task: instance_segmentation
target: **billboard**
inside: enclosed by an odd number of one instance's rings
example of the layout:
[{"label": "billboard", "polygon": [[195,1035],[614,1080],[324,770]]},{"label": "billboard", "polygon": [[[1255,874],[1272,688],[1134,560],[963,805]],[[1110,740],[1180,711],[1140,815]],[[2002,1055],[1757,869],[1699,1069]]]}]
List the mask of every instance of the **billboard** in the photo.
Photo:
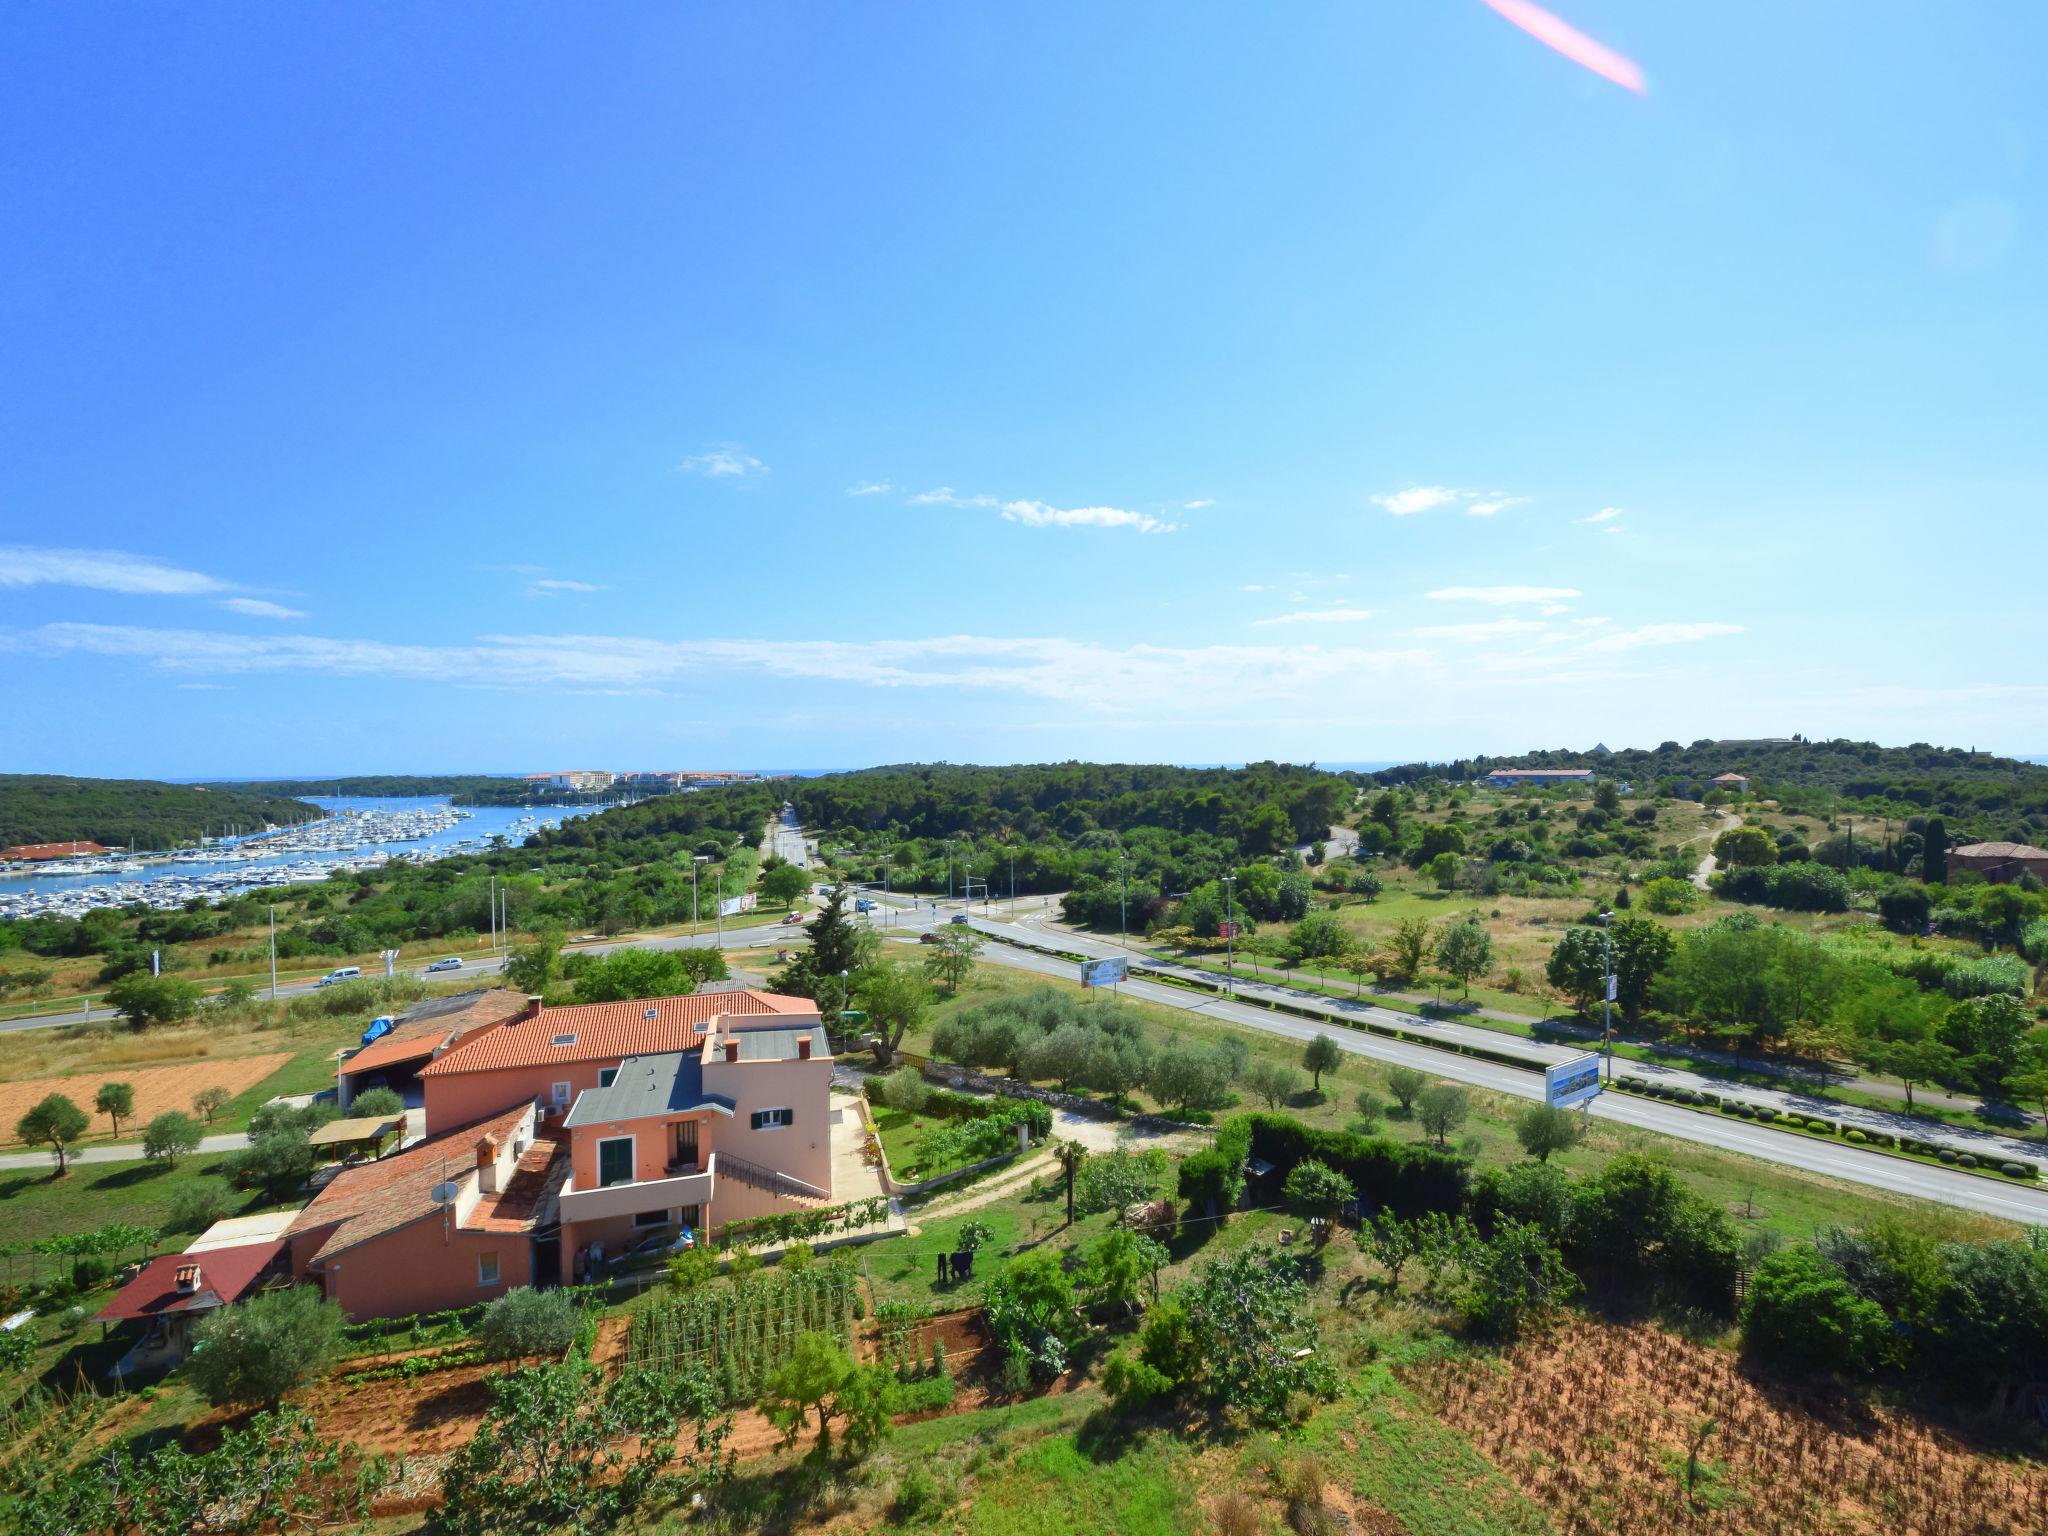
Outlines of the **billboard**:
[{"label": "billboard", "polygon": [[1545,1104],[1555,1108],[1575,1107],[1597,1096],[1602,1090],[1600,1079],[1600,1057],[1594,1054],[1588,1054],[1569,1061],[1548,1067],[1545,1073]]},{"label": "billboard", "polygon": [[1125,956],[1115,956],[1105,958],[1081,961],[1080,980],[1083,988],[1092,988],[1117,984],[1127,979],[1128,963]]},{"label": "billboard", "polygon": [[742,897],[732,897],[721,900],[718,907],[720,917],[738,915],[742,909]]},{"label": "billboard", "polygon": [[1219,925],[1219,936],[1224,938],[1233,940],[1238,936],[1240,931],[1238,922],[1233,921],[1225,921]]}]

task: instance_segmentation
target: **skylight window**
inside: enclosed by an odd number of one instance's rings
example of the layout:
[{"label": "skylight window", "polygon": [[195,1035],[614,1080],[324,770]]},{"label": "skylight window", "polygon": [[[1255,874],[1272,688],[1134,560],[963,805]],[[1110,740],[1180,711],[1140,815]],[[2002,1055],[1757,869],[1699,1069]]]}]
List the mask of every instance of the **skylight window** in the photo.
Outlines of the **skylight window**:
[{"label": "skylight window", "polygon": [[573,1046],[577,1043],[578,1037],[575,1033],[556,1034],[551,1041],[551,1045],[557,1047]]}]

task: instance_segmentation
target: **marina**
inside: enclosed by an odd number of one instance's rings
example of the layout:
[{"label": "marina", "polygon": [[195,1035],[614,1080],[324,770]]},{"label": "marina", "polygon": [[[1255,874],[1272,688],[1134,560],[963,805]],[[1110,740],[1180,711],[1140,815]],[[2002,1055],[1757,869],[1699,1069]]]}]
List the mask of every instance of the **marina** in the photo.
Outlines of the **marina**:
[{"label": "marina", "polygon": [[319,820],[168,853],[117,855],[0,871],[0,920],[50,915],[77,917],[96,908],[141,904],[157,910],[174,910],[194,900],[216,901],[251,891],[325,879],[336,870],[359,871],[395,862],[423,863],[487,850],[502,843],[516,846],[535,833],[587,812],[539,807],[455,807],[444,798],[416,799],[307,797],[325,813]]}]

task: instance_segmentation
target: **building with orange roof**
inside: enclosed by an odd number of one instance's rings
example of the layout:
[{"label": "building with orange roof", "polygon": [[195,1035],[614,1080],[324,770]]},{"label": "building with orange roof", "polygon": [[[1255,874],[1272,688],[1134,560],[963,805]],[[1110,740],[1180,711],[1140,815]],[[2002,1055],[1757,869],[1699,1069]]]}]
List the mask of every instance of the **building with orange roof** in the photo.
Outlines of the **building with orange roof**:
[{"label": "building with orange roof", "polygon": [[530,1003],[524,994],[507,989],[494,988],[423,1000],[394,1018],[391,1028],[377,1039],[344,1057],[337,1070],[337,1103],[346,1112],[356,1094],[374,1086],[387,1086],[409,1100],[418,1096],[417,1072],[428,1062],[485,1029],[525,1013]]},{"label": "building with orange roof", "polygon": [[524,1102],[482,1121],[433,1136],[386,1158],[342,1169],[297,1216],[286,1234],[293,1277],[317,1283],[351,1317],[391,1316],[474,1305],[518,1286],[551,1283],[559,1273],[559,1192],[569,1173],[565,1135],[541,1125],[534,1105]]},{"label": "building with orange roof", "polygon": [[425,1104],[425,1127],[428,1135],[485,1117],[520,1101],[536,1102],[556,1118],[566,1114],[579,1093],[600,1086],[600,1075],[630,1055],[698,1049],[714,1021],[724,1015],[736,1029],[779,1026],[820,1017],[812,999],[742,990],[548,1008],[531,998],[520,1012],[488,1028],[473,1031],[417,1069]]}]

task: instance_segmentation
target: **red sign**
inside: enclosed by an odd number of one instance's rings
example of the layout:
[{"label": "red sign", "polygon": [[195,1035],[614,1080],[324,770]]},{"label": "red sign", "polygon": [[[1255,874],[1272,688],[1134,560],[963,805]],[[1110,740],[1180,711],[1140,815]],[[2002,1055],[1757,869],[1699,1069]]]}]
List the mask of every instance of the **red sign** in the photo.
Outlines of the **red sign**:
[{"label": "red sign", "polygon": [[1219,936],[1229,939],[1233,939],[1238,935],[1239,925],[1233,921],[1222,922],[1219,928]]}]

